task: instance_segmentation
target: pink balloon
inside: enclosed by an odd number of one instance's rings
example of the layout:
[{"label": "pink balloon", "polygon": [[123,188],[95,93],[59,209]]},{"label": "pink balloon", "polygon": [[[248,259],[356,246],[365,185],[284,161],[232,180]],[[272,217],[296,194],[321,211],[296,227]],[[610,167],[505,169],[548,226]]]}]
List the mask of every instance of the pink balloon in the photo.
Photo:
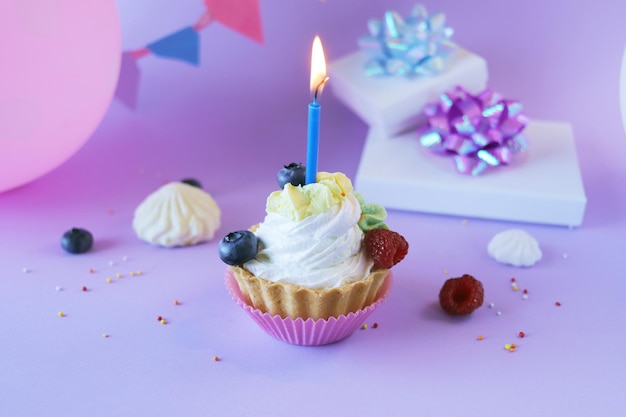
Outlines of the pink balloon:
[{"label": "pink balloon", "polygon": [[40,177],[62,164],[83,146],[101,121],[110,103],[118,77],[121,55],[121,33],[115,0],[0,0],[0,149],[0,192],[19,186]]}]

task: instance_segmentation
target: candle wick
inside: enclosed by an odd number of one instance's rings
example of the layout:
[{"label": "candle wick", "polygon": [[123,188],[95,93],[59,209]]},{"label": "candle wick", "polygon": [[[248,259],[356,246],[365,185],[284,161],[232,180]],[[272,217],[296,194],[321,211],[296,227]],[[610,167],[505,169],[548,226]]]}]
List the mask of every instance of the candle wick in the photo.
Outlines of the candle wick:
[{"label": "candle wick", "polygon": [[318,96],[321,95],[324,86],[329,79],[328,75],[321,80],[321,81],[316,87],[314,93],[314,102],[316,103],[318,99]]}]

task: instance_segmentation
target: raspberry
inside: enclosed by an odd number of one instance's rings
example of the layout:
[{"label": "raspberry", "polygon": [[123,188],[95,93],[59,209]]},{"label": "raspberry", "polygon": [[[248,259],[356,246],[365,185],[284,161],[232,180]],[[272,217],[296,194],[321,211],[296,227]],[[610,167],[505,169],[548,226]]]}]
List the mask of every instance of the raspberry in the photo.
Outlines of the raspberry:
[{"label": "raspberry", "polygon": [[393,266],[401,261],[405,257],[408,252],[408,243],[402,235],[390,230],[380,228],[371,230],[365,234],[364,242],[367,253],[371,256],[374,262],[374,268],[389,269]]},{"label": "raspberry", "polygon": [[481,282],[470,275],[465,274],[461,277],[447,279],[441,289],[439,295],[439,302],[444,311],[453,315],[468,315],[483,304],[484,298],[484,289]]}]

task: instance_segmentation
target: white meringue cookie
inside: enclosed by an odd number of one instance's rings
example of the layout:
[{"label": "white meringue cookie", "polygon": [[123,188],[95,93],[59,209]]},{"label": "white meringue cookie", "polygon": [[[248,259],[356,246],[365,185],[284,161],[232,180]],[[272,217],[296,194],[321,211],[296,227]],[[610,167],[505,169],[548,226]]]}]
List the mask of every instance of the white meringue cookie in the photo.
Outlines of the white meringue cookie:
[{"label": "white meringue cookie", "polygon": [[178,246],[188,246],[212,239],[221,225],[220,220],[221,212],[211,195],[200,188],[180,182],[172,182],[161,187],[156,191],[148,196],[135,210],[132,226],[137,236],[148,243],[169,247]]},{"label": "white meringue cookie", "polygon": [[487,249],[489,255],[499,262],[519,267],[528,267],[533,265],[541,259],[542,253],[540,248],[536,239],[522,229],[510,229],[499,233],[494,236],[489,243]]}]

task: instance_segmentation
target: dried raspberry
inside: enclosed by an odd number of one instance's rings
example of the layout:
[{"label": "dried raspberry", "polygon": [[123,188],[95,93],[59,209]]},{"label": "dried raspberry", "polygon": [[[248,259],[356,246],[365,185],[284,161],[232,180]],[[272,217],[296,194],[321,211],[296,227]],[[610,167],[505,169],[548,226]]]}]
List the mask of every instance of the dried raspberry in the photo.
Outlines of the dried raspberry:
[{"label": "dried raspberry", "polygon": [[484,289],[480,281],[476,280],[473,276],[465,274],[461,277],[448,279],[440,290],[439,297],[440,304],[444,311],[453,315],[468,315],[483,304],[484,298]]},{"label": "dried raspberry", "polygon": [[371,256],[374,262],[374,268],[388,269],[401,261],[405,257],[408,252],[408,243],[403,236],[393,231],[379,228],[371,230],[365,234],[364,242],[367,253]]}]

